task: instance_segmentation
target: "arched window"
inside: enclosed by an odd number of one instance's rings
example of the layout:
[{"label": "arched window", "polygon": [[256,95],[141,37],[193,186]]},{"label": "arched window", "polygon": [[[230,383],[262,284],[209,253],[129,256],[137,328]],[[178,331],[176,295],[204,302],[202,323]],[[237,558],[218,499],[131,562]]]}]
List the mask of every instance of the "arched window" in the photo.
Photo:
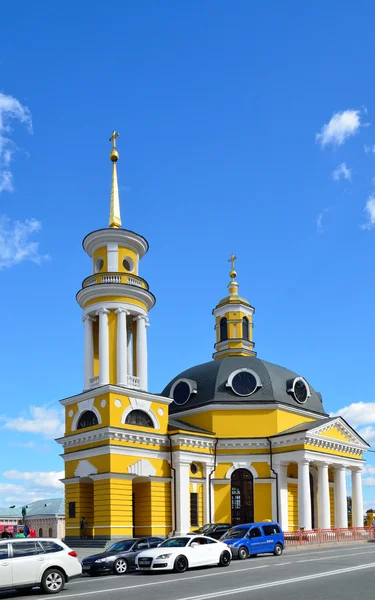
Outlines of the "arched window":
[{"label": "arched window", "polygon": [[38,535],[39,537],[43,537],[43,529],[41,528],[39,528],[39,532]]},{"label": "arched window", "polygon": [[249,340],[249,322],[246,316],[242,320],[242,338],[245,340]]},{"label": "arched window", "polygon": [[90,427],[97,425],[98,425],[98,421],[97,417],[93,411],[85,411],[80,417],[78,421],[77,428],[78,429],[80,429]]},{"label": "arched window", "polygon": [[227,320],[224,316],[220,321],[220,341],[225,341],[228,339],[227,324]]},{"label": "arched window", "polygon": [[150,416],[145,412],[141,410],[135,410],[130,411],[126,418],[125,424],[129,424],[146,427],[154,428],[153,422]]},{"label": "arched window", "polygon": [[49,537],[52,538],[53,536],[52,526],[51,528],[50,526],[49,531]]},{"label": "arched window", "polygon": [[231,501],[232,525],[237,525],[243,523],[250,523],[254,522],[253,489],[253,477],[251,472],[243,468],[241,468],[234,471],[231,476]]}]

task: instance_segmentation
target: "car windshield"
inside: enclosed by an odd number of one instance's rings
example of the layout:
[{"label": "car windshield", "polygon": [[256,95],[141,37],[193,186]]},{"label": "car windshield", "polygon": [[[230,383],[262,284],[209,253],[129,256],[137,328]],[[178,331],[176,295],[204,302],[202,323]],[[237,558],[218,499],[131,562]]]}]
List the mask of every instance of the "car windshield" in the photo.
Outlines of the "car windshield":
[{"label": "car windshield", "polygon": [[185,547],[190,540],[192,538],[184,537],[181,537],[177,538],[171,538],[161,543],[159,547]]},{"label": "car windshield", "polygon": [[114,544],[107,549],[106,552],[115,552],[126,551],[130,550],[133,545],[135,541],[136,540],[128,540],[126,541],[121,541]]},{"label": "car windshield", "polygon": [[246,536],[248,529],[246,528],[232,528],[225,532],[225,533],[222,537],[222,539],[238,538],[242,538]]}]

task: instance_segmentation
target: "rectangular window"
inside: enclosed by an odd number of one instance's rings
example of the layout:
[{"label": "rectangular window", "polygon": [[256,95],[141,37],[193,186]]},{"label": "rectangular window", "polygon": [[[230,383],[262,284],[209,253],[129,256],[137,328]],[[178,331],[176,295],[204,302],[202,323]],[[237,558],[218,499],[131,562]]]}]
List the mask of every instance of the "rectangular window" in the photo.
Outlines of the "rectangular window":
[{"label": "rectangular window", "polygon": [[44,553],[41,547],[33,541],[18,542],[16,541],[12,543],[13,553],[13,557],[16,558],[32,556]]},{"label": "rectangular window", "polygon": [[69,518],[75,518],[76,516],[76,502],[69,502],[68,507]]},{"label": "rectangular window", "polygon": [[190,496],[190,516],[191,526],[198,526],[198,493],[191,493]]}]

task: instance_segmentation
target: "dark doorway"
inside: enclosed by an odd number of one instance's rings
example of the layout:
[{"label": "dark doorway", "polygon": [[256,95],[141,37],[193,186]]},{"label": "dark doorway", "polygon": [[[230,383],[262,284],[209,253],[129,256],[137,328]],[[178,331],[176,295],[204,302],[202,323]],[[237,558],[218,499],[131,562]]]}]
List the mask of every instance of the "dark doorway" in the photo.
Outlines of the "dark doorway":
[{"label": "dark doorway", "polygon": [[254,522],[253,489],[253,475],[246,469],[236,469],[231,476],[231,504],[232,524],[237,525],[243,523],[250,523]]},{"label": "dark doorway", "polygon": [[309,476],[310,482],[310,487],[311,507],[311,526],[313,530],[315,527],[315,495],[314,480],[312,475],[310,472]]}]

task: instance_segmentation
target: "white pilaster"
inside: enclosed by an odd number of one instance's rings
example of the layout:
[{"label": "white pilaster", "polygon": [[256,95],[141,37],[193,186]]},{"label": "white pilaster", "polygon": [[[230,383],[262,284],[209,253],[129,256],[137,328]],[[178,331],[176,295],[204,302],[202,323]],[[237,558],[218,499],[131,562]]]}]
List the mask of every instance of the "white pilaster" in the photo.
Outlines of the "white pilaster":
[{"label": "white pilaster", "polygon": [[335,527],[340,528],[348,528],[347,505],[346,476],[346,467],[341,465],[335,467],[334,471],[335,485]]},{"label": "white pilaster", "polygon": [[109,310],[102,308],[96,313],[99,317],[99,385],[105,385],[109,383],[109,342],[108,319]]},{"label": "white pilaster", "polygon": [[[214,517],[212,509],[210,511],[210,504],[213,500],[212,487],[210,475],[213,469],[214,465],[210,463],[204,463],[204,482],[203,505],[203,518],[204,524],[208,523],[213,521]],[[211,494],[209,493],[211,488]]]},{"label": "white pilaster", "polygon": [[173,459],[173,465],[175,469],[176,486],[175,484],[176,500],[176,514],[175,518],[176,536],[190,531],[190,472],[190,462],[179,459]]},{"label": "white pilaster", "polygon": [[127,374],[130,375],[134,375],[133,370],[133,358],[132,337],[132,321],[129,322],[127,329]]},{"label": "white pilaster", "polygon": [[107,244],[107,258],[108,272],[117,272],[119,271],[118,262],[118,244],[116,243],[111,242]]},{"label": "white pilaster", "polygon": [[117,315],[117,384],[126,386],[127,384],[127,324],[126,320],[128,312],[122,308],[119,308],[115,311]]},{"label": "white pilaster", "polygon": [[136,348],[137,378],[139,376],[140,384],[139,382],[140,388],[147,391],[148,386],[147,369],[147,344],[146,327],[147,325],[145,316],[141,315],[136,318],[137,325]]},{"label": "white pilaster", "polygon": [[[279,516],[278,516],[280,525],[283,531],[288,531],[289,524],[288,523],[288,501],[287,478],[287,466],[282,464],[275,464],[272,469],[277,473],[278,479],[278,498]],[[273,515],[273,519],[276,520],[277,519],[277,515]]]},{"label": "white pilaster", "polygon": [[306,530],[311,530],[312,523],[311,522],[311,503],[310,484],[309,461],[305,459],[303,459],[298,462],[298,512],[299,528],[303,528]]},{"label": "white pilaster", "polygon": [[93,319],[88,314],[83,318],[84,324],[84,390],[90,389],[90,381],[93,376],[94,348],[93,350]]},{"label": "white pilaster", "polygon": [[318,525],[320,529],[330,529],[330,501],[329,488],[328,467],[328,463],[319,463],[318,466]]},{"label": "white pilaster", "polygon": [[363,493],[362,488],[362,467],[354,467],[351,469],[352,489],[352,527],[363,527],[364,523]]}]

